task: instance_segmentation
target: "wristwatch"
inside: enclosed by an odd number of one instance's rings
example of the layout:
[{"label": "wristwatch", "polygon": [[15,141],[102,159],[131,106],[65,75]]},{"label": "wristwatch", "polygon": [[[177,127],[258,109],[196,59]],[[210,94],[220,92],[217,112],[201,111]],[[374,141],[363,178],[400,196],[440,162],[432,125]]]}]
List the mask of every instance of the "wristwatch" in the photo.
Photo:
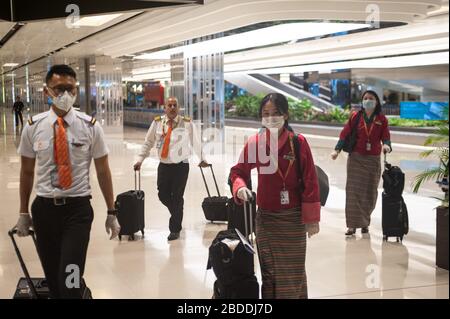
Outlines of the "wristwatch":
[{"label": "wristwatch", "polygon": [[107,211],[108,216],[117,216],[118,214],[118,210],[116,209],[112,209],[114,210],[108,210],[108,213]]}]

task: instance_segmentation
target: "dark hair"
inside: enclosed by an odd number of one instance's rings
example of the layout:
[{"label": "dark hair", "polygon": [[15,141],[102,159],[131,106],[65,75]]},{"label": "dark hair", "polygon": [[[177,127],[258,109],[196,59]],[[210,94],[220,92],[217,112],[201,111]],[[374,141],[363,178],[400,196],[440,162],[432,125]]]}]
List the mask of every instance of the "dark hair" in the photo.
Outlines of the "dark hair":
[{"label": "dark hair", "polygon": [[[283,94],[277,93],[270,93],[263,98],[260,105],[259,114],[260,119],[262,116],[262,112],[265,105],[270,102],[273,104],[282,115],[289,115],[289,104],[287,99]],[[286,120],[285,123],[285,128],[291,131],[293,131],[293,130],[289,125],[288,120]]]},{"label": "dark hair", "polygon": [[374,96],[376,100],[377,104],[374,113],[375,115],[379,115],[382,111],[382,108],[381,101],[378,95],[375,91],[371,90],[367,90],[362,94],[361,99],[362,100],[364,99],[365,95],[369,94]]},{"label": "dark hair", "polygon": [[47,85],[48,83],[52,78],[54,74],[65,76],[69,76],[74,78],[75,80],[77,77],[76,73],[70,66],[62,64],[60,65],[55,65],[51,67],[46,76],[46,81]]}]

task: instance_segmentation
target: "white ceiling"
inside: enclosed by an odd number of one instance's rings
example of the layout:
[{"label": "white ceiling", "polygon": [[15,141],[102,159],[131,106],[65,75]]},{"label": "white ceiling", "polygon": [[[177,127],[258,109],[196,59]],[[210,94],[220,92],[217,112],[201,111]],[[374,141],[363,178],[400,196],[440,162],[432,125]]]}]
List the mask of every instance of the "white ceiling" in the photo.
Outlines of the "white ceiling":
[{"label": "white ceiling", "polygon": [[[0,49],[0,68],[4,63],[13,62],[23,64],[34,60],[73,42],[128,18],[137,13],[127,13],[100,27],[80,27],[76,29],[67,29],[65,20],[58,20],[43,22],[34,22],[28,23],[20,29],[7,44]],[[4,36],[14,24],[7,22],[0,22],[0,37]]]},{"label": "white ceiling", "polygon": [[[63,20],[30,23],[24,26],[0,51],[0,67],[5,63],[12,62],[23,64],[45,55],[66,45],[103,29],[107,30],[91,37],[55,55],[53,59],[63,59],[75,60],[80,57],[94,55],[107,55],[115,57],[146,51],[197,37],[225,31],[261,22],[281,20],[332,20],[365,21],[367,17],[366,9],[371,5],[377,5],[381,12],[381,21],[405,22],[424,30],[433,29],[436,35],[424,37],[427,39],[448,38],[448,29],[439,29],[426,19],[429,12],[435,14],[447,14],[448,24],[448,1],[434,0],[310,0],[207,0],[204,6],[192,7],[162,8],[148,11],[117,26],[108,29],[111,25],[129,18],[137,13],[127,13],[101,27],[82,27],[78,29],[68,29]],[[283,55],[276,58],[284,58],[286,62],[291,58],[296,58],[296,54],[310,50],[311,44],[305,43],[298,47],[292,46],[293,52],[289,53],[275,50],[271,53]],[[339,47],[343,46],[350,51],[357,48],[350,42],[345,42],[343,36],[332,39],[323,39],[324,43],[338,42],[333,44]],[[42,60],[30,66],[30,73],[46,70],[47,60]],[[361,37],[357,45],[361,50],[373,40],[372,31],[365,36]],[[13,24],[6,22],[0,22],[0,37],[7,33]],[[237,69],[249,62],[233,61],[233,56],[229,56],[229,65],[236,63]],[[266,63],[264,54],[251,63]],[[403,37],[419,36],[410,28],[411,34],[402,33]],[[320,49],[324,53],[332,48],[325,46]],[[256,50],[253,54],[259,54],[265,50]],[[24,74],[23,68],[16,73]],[[383,38],[386,30],[381,30]],[[378,43],[382,40],[378,35]]]}]

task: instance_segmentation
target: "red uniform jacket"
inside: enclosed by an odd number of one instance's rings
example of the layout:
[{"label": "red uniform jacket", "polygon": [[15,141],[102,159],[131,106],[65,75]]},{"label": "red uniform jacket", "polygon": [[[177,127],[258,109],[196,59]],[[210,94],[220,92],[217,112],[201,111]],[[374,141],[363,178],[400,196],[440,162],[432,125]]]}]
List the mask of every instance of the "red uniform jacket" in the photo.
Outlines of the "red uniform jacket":
[{"label": "red uniform jacket", "polygon": [[[268,131],[264,130],[249,139],[240,157],[239,163],[231,169],[231,179],[233,187],[233,193],[235,200],[239,203],[237,196],[237,191],[243,187],[247,187],[246,183],[250,178],[252,169],[258,168],[258,176],[257,205],[261,208],[267,210],[276,211],[294,208],[299,208],[302,212],[303,223],[307,224],[319,222],[321,207],[318,180],[313,159],[309,145],[304,137],[285,130],[279,138],[278,144],[278,167],[284,176],[288,170],[290,160],[295,158],[294,154],[291,150],[290,136],[298,139],[300,145],[301,173],[301,178],[298,177],[297,160],[295,160],[285,182],[286,190],[289,191],[289,205],[281,205],[281,191],[283,191],[283,179],[276,170],[273,174],[268,174],[263,170],[269,166],[269,162],[261,158],[265,158],[269,151],[269,138],[264,138],[264,134],[268,135]],[[262,147],[266,153],[258,152],[258,147]],[[260,144],[260,139],[265,145]],[[249,150],[253,152],[249,155]]]},{"label": "red uniform jacket", "polygon": [[[373,121],[366,122],[369,133],[373,125],[373,128],[369,139],[365,128],[364,122],[369,120],[362,115],[357,126],[357,142],[353,151],[363,155],[380,155],[382,151],[382,143],[391,146],[390,133],[388,126],[388,120],[382,113],[374,117]],[[354,112],[349,121],[340,134],[340,140],[335,149],[341,150],[343,146],[345,138],[351,133],[351,129],[355,124],[357,112]],[[367,144],[369,141],[371,145],[371,150],[367,151]]]}]

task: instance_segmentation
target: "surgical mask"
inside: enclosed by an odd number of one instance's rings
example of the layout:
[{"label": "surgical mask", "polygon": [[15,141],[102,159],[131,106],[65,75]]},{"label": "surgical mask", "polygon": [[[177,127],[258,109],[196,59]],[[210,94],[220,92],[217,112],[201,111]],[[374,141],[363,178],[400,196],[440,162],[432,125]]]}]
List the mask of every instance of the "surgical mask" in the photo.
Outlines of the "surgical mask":
[{"label": "surgical mask", "polygon": [[48,103],[52,102],[52,104],[62,111],[67,112],[72,108],[76,100],[77,95],[72,95],[67,91],[65,91],[64,94],[57,96],[58,97],[49,98]]},{"label": "surgical mask", "polygon": [[285,120],[284,116],[272,116],[268,117],[263,117],[262,120],[262,125],[267,128],[270,129],[282,129],[285,124]]},{"label": "surgical mask", "polygon": [[376,101],[372,100],[364,100],[363,103],[363,108],[368,111],[373,111],[376,107]]}]

